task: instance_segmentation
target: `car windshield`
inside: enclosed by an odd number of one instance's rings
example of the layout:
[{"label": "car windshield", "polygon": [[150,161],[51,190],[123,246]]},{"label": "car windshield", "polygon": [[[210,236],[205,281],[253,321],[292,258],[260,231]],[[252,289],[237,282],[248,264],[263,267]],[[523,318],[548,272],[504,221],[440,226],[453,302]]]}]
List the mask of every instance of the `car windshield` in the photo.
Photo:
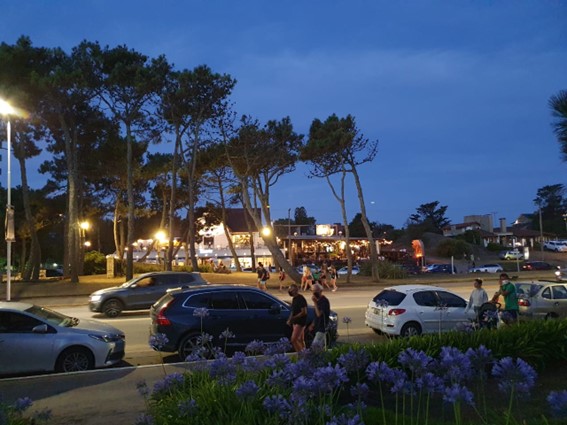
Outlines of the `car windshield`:
[{"label": "car windshield", "polygon": [[138,280],[138,278],[134,278],[126,282],[119,286],[122,288],[129,287],[133,282]]},{"label": "car windshield", "polygon": [[516,292],[518,296],[523,296],[532,297],[536,295],[539,291],[541,289],[542,285],[529,283],[523,284],[525,283],[517,283],[515,284],[516,288]]},{"label": "car windshield", "polygon": [[387,302],[387,306],[396,306],[400,304],[406,296],[406,295],[400,292],[393,290],[384,290],[372,299],[376,303],[381,302]]},{"label": "car windshield", "polygon": [[27,312],[45,320],[51,324],[59,326],[70,327],[77,326],[79,322],[78,318],[71,317],[39,306],[34,305],[27,309]]}]

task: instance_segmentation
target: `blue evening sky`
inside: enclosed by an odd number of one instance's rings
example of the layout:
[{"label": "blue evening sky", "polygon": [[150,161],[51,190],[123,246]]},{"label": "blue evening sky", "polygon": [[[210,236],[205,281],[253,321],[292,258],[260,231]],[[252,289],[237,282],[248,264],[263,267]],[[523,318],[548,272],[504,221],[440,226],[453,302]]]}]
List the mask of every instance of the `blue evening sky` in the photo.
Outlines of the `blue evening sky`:
[{"label": "blue evening sky", "polygon": [[[567,2],[556,0],[509,1],[411,0],[308,0],[302,1],[218,0],[162,1],[101,0],[0,0],[0,41],[13,44],[21,34],[29,36],[35,46],[72,48],[85,39],[112,46],[123,44],[152,57],[162,54],[180,70],[207,63],[215,72],[228,73],[238,81],[233,97],[238,114],[250,114],[262,121],[290,116],[297,132],[307,134],[313,118],[325,119],[331,114],[355,116],[360,130],[370,139],[379,139],[379,152],[373,163],[360,167],[370,220],[401,226],[420,204],[436,201],[448,206],[447,216],[457,224],[468,214],[492,214],[512,221],[521,213],[535,211],[533,200],[539,187],[565,182],[567,164],[561,162],[558,143],[552,132],[548,97],[567,87]],[[287,218],[287,210],[302,206],[321,223],[340,222],[339,208],[324,180],[308,179],[308,168],[301,164],[294,173],[280,180],[272,190],[272,218]],[[347,201],[350,218],[360,209],[351,179]],[[43,181],[36,172],[37,188]]]}]

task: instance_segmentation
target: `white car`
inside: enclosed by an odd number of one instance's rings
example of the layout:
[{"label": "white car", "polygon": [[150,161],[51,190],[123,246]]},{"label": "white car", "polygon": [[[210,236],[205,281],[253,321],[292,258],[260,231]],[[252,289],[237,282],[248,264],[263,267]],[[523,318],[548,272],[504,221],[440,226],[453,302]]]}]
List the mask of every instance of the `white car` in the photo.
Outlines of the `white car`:
[{"label": "white car", "polygon": [[457,294],[440,287],[424,285],[400,285],[386,288],[379,293],[369,302],[365,316],[365,324],[376,332],[390,335],[410,337],[424,333],[435,333],[453,330],[475,318],[473,309],[467,310],[467,302]]},{"label": "white car", "polygon": [[504,251],[499,254],[499,258],[506,260],[520,260],[524,259],[524,255],[523,252],[522,252],[517,249],[512,249],[514,250],[510,250]]},{"label": "white car", "polygon": [[121,361],[125,353],[125,337],[123,332],[114,327],[98,321],[90,320],[81,320],[32,304],[20,302],[0,302],[0,375],[17,374],[48,371],[73,372],[114,365]]},{"label": "white car", "polygon": [[472,268],[469,269],[469,273],[494,273],[503,272],[503,267],[496,263],[494,264],[487,264]]},{"label": "white car", "polygon": [[567,252],[567,241],[559,240],[555,240],[557,241],[548,241],[544,243],[544,249],[557,252]]},{"label": "white car", "polygon": [[[341,276],[347,275],[348,271],[348,267],[345,266],[336,271],[338,275]],[[360,268],[357,266],[353,266],[352,269],[352,275],[358,275],[360,272]]]}]

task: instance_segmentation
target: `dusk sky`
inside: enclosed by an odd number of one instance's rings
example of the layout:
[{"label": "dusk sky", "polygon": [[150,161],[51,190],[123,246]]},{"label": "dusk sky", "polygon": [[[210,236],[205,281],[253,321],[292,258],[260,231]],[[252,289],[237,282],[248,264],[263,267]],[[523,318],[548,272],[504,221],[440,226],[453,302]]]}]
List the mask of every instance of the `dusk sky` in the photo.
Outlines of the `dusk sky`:
[{"label": "dusk sky", "polygon": [[[389,0],[223,1],[37,0],[15,1],[0,0],[0,41],[13,45],[21,35],[28,35],[36,47],[61,47],[68,52],[83,40],[97,41],[102,45],[125,45],[153,58],[162,54],[179,69],[191,69],[204,63],[216,72],[229,74],[238,81],[233,96],[236,112],[257,117],[262,123],[289,115],[297,132],[306,135],[313,118],[326,119],[330,114],[353,115],[366,138],[379,140],[379,152],[373,162],[360,167],[370,220],[401,227],[420,204],[436,201],[448,206],[447,217],[454,223],[460,223],[467,214],[492,214],[512,222],[521,213],[533,212],[537,190],[545,185],[566,184],[567,164],[560,161],[559,145],[552,131],[549,97],[567,88],[567,2],[556,0],[471,1]],[[272,190],[272,219],[287,218],[288,209],[302,206],[321,223],[341,222],[339,207],[324,180],[307,178],[308,168],[301,164],[294,173],[280,180]],[[347,204],[350,218],[360,210],[352,179]],[[45,179],[35,172],[34,187],[40,188]],[[18,170],[14,169],[14,180],[19,181]]]}]

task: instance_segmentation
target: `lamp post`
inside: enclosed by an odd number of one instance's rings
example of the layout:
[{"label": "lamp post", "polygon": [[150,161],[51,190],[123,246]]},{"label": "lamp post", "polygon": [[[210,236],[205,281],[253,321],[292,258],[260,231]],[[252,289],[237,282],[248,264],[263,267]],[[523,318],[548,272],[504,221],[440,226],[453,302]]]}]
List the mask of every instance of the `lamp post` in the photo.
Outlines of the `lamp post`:
[{"label": "lamp post", "polygon": [[90,223],[87,221],[83,221],[79,223],[80,230],[80,251],[82,255],[81,256],[81,261],[79,269],[81,276],[84,272],[85,253],[86,243],[86,233],[90,228]]},{"label": "lamp post", "polygon": [[6,217],[5,237],[7,245],[7,278],[6,301],[11,301],[11,244],[15,241],[14,226],[14,210],[11,204],[11,124],[9,116],[15,113],[14,108],[4,100],[0,99],[0,114],[4,115],[7,120],[7,194]]}]

